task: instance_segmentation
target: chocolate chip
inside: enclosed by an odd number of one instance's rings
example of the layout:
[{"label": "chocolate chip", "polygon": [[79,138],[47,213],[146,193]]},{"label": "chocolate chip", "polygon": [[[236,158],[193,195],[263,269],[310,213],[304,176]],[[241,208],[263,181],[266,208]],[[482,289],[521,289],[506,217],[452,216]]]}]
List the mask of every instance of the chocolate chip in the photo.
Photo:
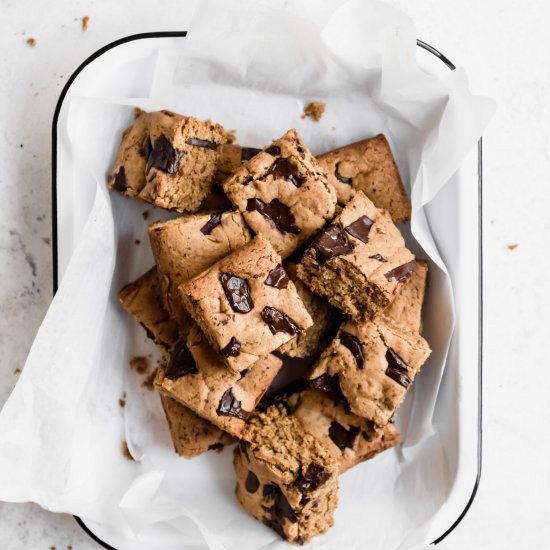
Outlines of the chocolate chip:
[{"label": "chocolate chip", "polygon": [[246,490],[250,493],[255,493],[258,489],[260,485],[259,479],[258,478],[253,472],[249,471],[246,479],[245,484]]},{"label": "chocolate chip", "polygon": [[200,230],[204,235],[209,235],[215,227],[217,227],[221,222],[221,213],[212,214],[209,220]]},{"label": "chocolate chip", "polygon": [[249,371],[249,369],[245,369],[240,372],[239,380],[243,379],[247,374]]},{"label": "chocolate chip", "polygon": [[121,166],[118,171],[114,178],[113,189],[119,192],[124,192],[127,188],[127,184],[124,166]]},{"label": "chocolate chip", "polygon": [[408,376],[408,365],[390,348],[388,348],[385,357],[388,363],[388,366],[385,372],[385,374],[406,389],[409,387],[412,382]]},{"label": "chocolate chip", "polygon": [[181,159],[184,155],[184,152],[176,150],[165,136],[161,135],[153,144],[153,146],[148,156],[147,162],[146,173],[148,173],[152,167],[154,167],[168,174],[174,174],[178,172]]},{"label": "chocolate chip", "polygon": [[286,158],[278,158],[270,167],[269,171],[275,179],[284,179],[292,182],[296,187],[300,187],[307,179],[304,175],[299,174],[296,167]]},{"label": "chocolate chip", "polygon": [[152,150],[152,145],[151,140],[149,136],[147,136],[147,137],[139,150],[139,154],[145,158],[147,160]]},{"label": "chocolate chip", "polygon": [[361,431],[361,434],[364,439],[368,442],[372,442],[373,438],[371,434],[369,432],[365,431]]},{"label": "chocolate chip", "polygon": [[357,427],[351,426],[347,429],[342,425],[335,421],[333,421],[329,428],[329,437],[340,450],[343,451],[347,448],[352,449],[360,430]]},{"label": "chocolate chip", "polygon": [[364,357],[361,344],[357,337],[347,332],[343,331],[339,337],[340,341],[352,354],[359,369],[364,369]]},{"label": "chocolate chip", "polygon": [[298,334],[302,333],[302,329],[288,316],[284,313],[270,306],[266,306],[261,313],[261,318],[269,327],[272,333],[275,334],[279,332],[283,332],[292,335]]},{"label": "chocolate chip", "polygon": [[308,467],[305,473],[300,476],[296,482],[297,487],[303,492],[309,492],[317,490],[321,486],[331,477],[331,473],[323,466],[312,462]]},{"label": "chocolate chip", "polygon": [[239,355],[241,346],[239,342],[237,341],[235,337],[232,337],[229,342],[220,352],[222,356],[227,357],[234,357]]},{"label": "chocolate chip", "polygon": [[327,394],[333,401],[337,402],[343,399],[345,399],[341,390],[338,374],[333,375],[324,374],[314,379],[310,380],[310,386],[314,388]]},{"label": "chocolate chip", "polygon": [[371,256],[369,256],[370,259],[374,259],[376,260],[384,263],[388,261],[385,258],[379,254],[375,254]]},{"label": "chocolate chip", "polygon": [[371,228],[374,223],[371,219],[364,215],[359,218],[355,221],[346,227],[345,226],[345,231],[354,237],[358,239],[364,243],[368,243],[368,236]]},{"label": "chocolate chip", "polygon": [[182,340],[176,344],[176,346],[172,352],[165,374],[165,377],[172,380],[180,377],[186,375],[198,373],[195,361],[190,351],[185,342]]},{"label": "chocolate chip", "polygon": [[270,271],[266,279],[265,278],[264,284],[279,289],[286,289],[290,280],[286,271],[283,266],[280,264]]},{"label": "chocolate chip", "polygon": [[312,245],[316,253],[316,259],[319,264],[323,264],[331,258],[350,253],[356,247],[350,239],[339,223],[330,226],[325,230],[313,241]]},{"label": "chocolate chip", "polygon": [[295,541],[295,543],[301,546],[303,546],[305,542],[305,540],[303,536],[298,536]]},{"label": "chocolate chip", "polygon": [[352,183],[352,178],[350,177],[346,177],[342,176],[339,172],[339,168],[340,162],[338,162],[335,167],[335,175],[336,179],[343,183],[351,185]]},{"label": "chocolate chip", "polygon": [[409,262],[395,268],[385,274],[386,280],[390,281],[395,278],[398,282],[402,282],[408,279],[416,270],[417,265],[415,260]]},{"label": "chocolate chip", "polygon": [[254,148],[248,147],[243,147],[241,150],[241,161],[245,161],[249,160],[254,156],[260,152],[261,152],[261,149]]},{"label": "chocolate chip", "polygon": [[216,150],[218,146],[219,145],[214,142],[197,138],[188,138],[186,142],[189,145],[205,148]]},{"label": "chocolate chip", "polygon": [[247,211],[257,211],[267,219],[272,222],[276,229],[283,233],[300,234],[300,229],[295,224],[295,219],[289,207],[277,199],[273,199],[270,203],[266,203],[259,199],[255,198],[247,199]]},{"label": "chocolate chip", "polygon": [[221,272],[219,278],[226,297],[231,307],[235,312],[242,313],[248,313],[253,309],[254,305],[250,292],[250,288],[246,279],[244,279],[230,273]]},{"label": "chocolate chip", "polygon": [[147,337],[152,340],[155,341],[155,336],[151,330],[142,322],[140,322],[140,325],[145,329]]},{"label": "chocolate chip", "polygon": [[299,520],[299,514],[293,510],[284,494],[282,492],[279,486],[272,484],[264,486],[263,495],[268,496],[273,498],[273,503],[271,507],[264,507],[265,511],[269,513],[270,517],[263,519],[264,524],[271,528],[286,540],[288,538],[284,531],[285,518],[292,523],[297,523]]},{"label": "chocolate chip", "polygon": [[266,147],[265,152],[273,156],[277,156],[281,154],[281,150],[279,146],[272,144],[274,145],[270,145],[267,149]]},{"label": "chocolate chip", "polygon": [[218,416],[223,416],[234,417],[246,421],[251,413],[242,409],[241,406],[241,402],[235,398],[232,392],[232,388],[228,388],[224,393],[220,401],[217,411]]},{"label": "chocolate chip", "polygon": [[248,186],[251,182],[255,181],[254,180],[253,176],[249,176],[249,177],[245,179],[242,183],[243,186]]},{"label": "chocolate chip", "polygon": [[208,210],[212,211],[223,212],[228,211],[234,209],[233,205],[224,193],[222,189],[219,185],[213,185],[211,189],[211,193],[204,199],[200,206],[199,210]]}]

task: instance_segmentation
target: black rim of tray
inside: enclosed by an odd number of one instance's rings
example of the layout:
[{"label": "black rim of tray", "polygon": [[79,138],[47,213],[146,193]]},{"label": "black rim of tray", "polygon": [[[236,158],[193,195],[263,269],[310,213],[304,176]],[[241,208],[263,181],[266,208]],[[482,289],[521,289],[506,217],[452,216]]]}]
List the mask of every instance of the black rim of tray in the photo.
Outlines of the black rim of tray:
[{"label": "black rim of tray", "polygon": [[[187,36],[187,31],[166,31],[162,32],[141,33],[127,36],[105,45],[91,55],[71,74],[62,91],[57,102],[53,117],[52,132],[52,248],[53,294],[58,290],[58,240],[57,211],[57,125],[63,102],[72,84],[82,70],[105,53],[123,44],[134,41],[151,38],[181,38]],[[468,511],[476,495],[480,483],[482,459],[482,365],[483,319],[482,285],[483,281],[482,244],[482,139],[480,138],[478,145],[478,213],[479,235],[479,335],[478,358],[478,432],[477,455],[477,473],[475,483],[470,497],[464,509],[448,529],[430,544],[435,545],[439,543],[453,531],[462,520]],[[448,58],[435,48],[421,40],[417,40],[417,46],[425,50],[435,56],[451,70],[456,70],[455,66]],[[84,522],[79,516],[73,516],[77,523],[94,541],[107,550],[118,550],[97,536]]]}]

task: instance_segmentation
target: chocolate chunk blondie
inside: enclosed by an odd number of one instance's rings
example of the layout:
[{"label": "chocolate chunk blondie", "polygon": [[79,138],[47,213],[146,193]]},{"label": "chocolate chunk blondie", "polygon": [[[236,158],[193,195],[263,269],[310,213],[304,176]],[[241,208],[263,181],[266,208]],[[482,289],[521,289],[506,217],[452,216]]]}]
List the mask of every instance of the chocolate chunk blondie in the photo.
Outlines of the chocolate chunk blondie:
[{"label": "chocolate chunk blondie", "polygon": [[335,188],[338,198],[338,202],[343,205],[347,204],[357,191],[363,191],[377,207],[387,210],[396,224],[411,218],[411,205],[405,190],[390,147],[385,137],[381,134],[373,138],[351,144],[321,155],[317,157],[318,163],[325,172],[330,183]]},{"label": "chocolate chunk blondie", "polygon": [[116,158],[108,184],[110,189],[121,193],[129,197],[136,197],[160,207],[174,210],[178,212],[195,212],[210,192],[219,157],[218,147],[227,141],[226,133],[222,126],[164,110],[150,113],[141,112],[132,126],[124,131],[119,151]]},{"label": "chocolate chunk blondie", "polygon": [[427,343],[420,335],[409,332],[393,322],[382,318],[371,321],[357,323],[350,321],[343,323],[336,337],[331,344],[323,353],[309,375],[311,385],[337,399],[340,392],[351,412],[380,426],[385,426],[394,414],[430,353],[430,349]]},{"label": "chocolate chunk blondie", "polygon": [[236,496],[240,504],[247,512],[279,534],[283,539],[296,544],[308,543],[313,536],[326,532],[334,523],[333,514],[337,504],[338,476],[338,465],[327,450],[310,434],[302,426],[298,420],[288,415],[283,407],[272,406],[265,412],[254,416],[243,432],[243,439],[235,449],[234,462],[237,478]]},{"label": "chocolate chunk blondie", "polygon": [[261,152],[256,154],[235,171],[233,175],[224,181],[223,188],[228,197],[244,216],[246,221],[253,231],[269,240],[280,255],[285,258],[325,225],[334,215],[336,203],[336,194],[323,172],[295,130],[291,129],[283,136]]},{"label": "chocolate chunk blondie", "polygon": [[301,300],[293,283],[282,266],[281,259],[269,242],[260,236],[256,236],[252,241],[224,258],[196,277],[179,286],[183,304],[204,332],[217,353],[221,355],[232,371],[240,371],[252,365],[262,356],[276,349],[312,326],[312,320]]},{"label": "chocolate chunk blondie", "polygon": [[403,238],[387,212],[378,209],[360,190],[330,225],[317,236],[306,251],[298,268],[298,276],[316,293],[327,298],[329,302],[357,321],[369,319],[382,311],[392,302],[404,283],[417,270],[414,256],[405,246]]}]

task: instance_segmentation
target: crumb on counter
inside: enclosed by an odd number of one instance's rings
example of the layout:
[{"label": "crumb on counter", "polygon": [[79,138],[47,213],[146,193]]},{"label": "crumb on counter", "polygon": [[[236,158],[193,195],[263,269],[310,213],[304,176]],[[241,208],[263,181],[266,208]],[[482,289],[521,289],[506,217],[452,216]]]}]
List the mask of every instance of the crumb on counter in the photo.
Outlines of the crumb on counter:
[{"label": "crumb on counter", "polygon": [[126,404],[126,400],[123,398],[119,398],[119,401],[118,402],[120,407],[123,408],[124,408]]},{"label": "crumb on counter", "polygon": [[134,461],[134,459],[131,454],[128,446],[127,441],[123,441],[122,444],[122,453],[125,458],[131,461]]},{"label": "crumb on counter", "polygon": [[90,19],[90,17],[86,15],[87,16],[83,16],[81,20],[82,26],[82,31],[85,32],[87,31]]},{"label": "crumb on counter", "polygon": [[138,239],[135,239],[134,243],[137,245],[138,245],[142,242]]},{"label": "crumb on counter", "polygon": [[154,387],[154,380],[155,380],[158,368],[156,368],[151,374],[146,377],[142,383],[142,387],[143,387],[151,391],[153,391]]},{"label": "crumb on counter", "polygon": [[142,211],[142,216],[144,220],[147,220],[149,216],[149,211],[144,211],[143,213]]},{"label": "crumb on counter", "polygon": [[516,243],[512,243],[514,244],[509,244],[507,248],[511,251],[515,250],[519,245]]},{"label": "crumb on counter", "polygon": [[35,47],[37,43],[36,39],[32,37],[31,37],[26,40],[27,45],[29,45],[31,47]]},{"label": "crumb on counter", "polygon": [[146,357],[139,356],[137,357],[133,357],[130,361],[130,365],[131,369],[135,370],[138,374],[143,374],[147,371],[148,367],[148,362]]},{"label": "crumb on counter", "polygon": [[326,107],[325,103],[321,102],[310,102],[304,107],[304,111],[301,117],[303,120],[307,117],[311,118],[314,122],[318,122],[322,117],[325,111]]},{"label": "crumb on counter", "polygon": [[21,373],[21,368],[17,367],[19,368],[17,368],[14,370],[14,374],[18,374]]}]

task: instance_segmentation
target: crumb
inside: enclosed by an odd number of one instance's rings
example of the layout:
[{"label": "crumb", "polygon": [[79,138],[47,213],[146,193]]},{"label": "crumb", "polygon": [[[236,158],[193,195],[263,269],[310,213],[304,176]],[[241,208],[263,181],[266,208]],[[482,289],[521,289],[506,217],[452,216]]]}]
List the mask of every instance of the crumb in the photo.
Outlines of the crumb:
[{"label": "crumb", "polygon": [[50,550],[57,550],[55,546],[50,546]]},{"label": "crumb", "polygon": [[511,251],[515,250],[518,246],[518,244],[514,243],[515,244],[510,244],[508,245],[508,249]]},{"label": "crumb", "polygon": [[147,220],[149,216],[149,211],[144,211],[143,213],[142,211],[142,216],[144,220]]},{"label": "crumb", "polygon": [[122,444],[122,453],[125,458],[131,461],[134,461],[134,459],[131,454],[129,450],[128,445],[126,441],[125,440]]},{"label": "crumb", "polygon": [[138,245],[142,242],[138,239],[135,239],[134,243],[137,245]]},{"label": "crumb", "polygon": [[120,398],[118,402],[120,407],[123,408],[124,408],[126,404],[126,400],[124,398]]},{"label": "crumb", "polygon": [[135,119],[139,118],[144,111],[140,108],[139,107],[135,107],[133,113],[134,113],[134,117]]},{"label": "crumb", "polygon": [[82,24],[82,30],[83,32],[87,31],[89,22],[90,21],[90,17],[86,15],[87,16],[83,16],[81,20]]},{"label": "crumb", "polygon": [[20,148],[23,148],[25,146],[22,144],[20,144]]},{"label": "crumb", "polygon": [[158,368],[157,368],[142,382],[142,387],[143,387],[151,391],[154,389],[154,382],[157,372]]},{"label": "crumb", "polygon": [[14,374],[18,374],[21,373],[21,369],[19,367],[14,370]]},{"label": "crumb", "polygon": [[131,369],[135,370],[138,374],[143,374],[147,371],[148,367],[148,362],[146,357],[133,357],[130,361],[130,365]]},{"label": "crumb", "polygon": [[32,37],[31,37],[27,39],[26,43],[31,47],[35,47],[37,43],[36,39]]},{"label": "crumb", "polygon": [[303,120],[307,117],[311,118],[314,122],[318,122],[321,118],[326,109],[326,105],[321,102],[310,102],[304,107],[304,111],[301,117]]},{"label": "crumb", "polygon": [[226,131],[226,135],[227,143],[229,143],[230,144],[235,142],[237,138],[236,135],[236,130],[228,130],[230,131]]},{"label": "crumb", "polygon": [[67,550],[72,550],[72,545],[68,545]]}]

